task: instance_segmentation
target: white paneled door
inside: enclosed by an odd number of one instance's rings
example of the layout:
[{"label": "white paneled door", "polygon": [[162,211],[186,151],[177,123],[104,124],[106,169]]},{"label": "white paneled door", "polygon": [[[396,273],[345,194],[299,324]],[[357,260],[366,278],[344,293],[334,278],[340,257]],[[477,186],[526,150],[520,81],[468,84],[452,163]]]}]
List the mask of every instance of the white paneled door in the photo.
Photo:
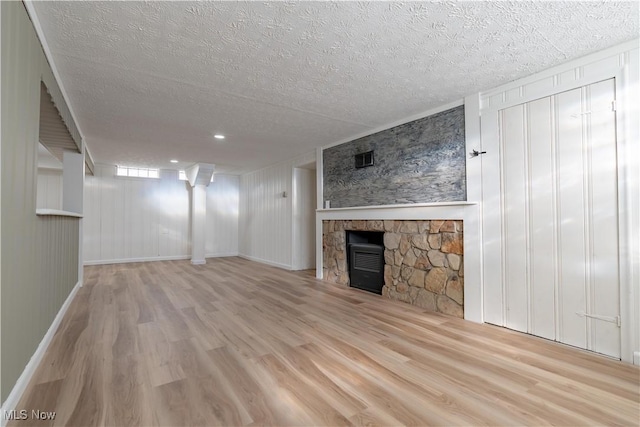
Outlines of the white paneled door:
[{"label": "white paneled door", "polygon": [[495,215],[501,229],[500,273],[493,276],[496,280],[484,282],[491,297],[485,299],[485,309],[494,312],[501,309],[502,315],[486,316],[488,321],[513,329],[620,358],[620,299],[618,245],[618,208],[615,95],[615,80],[611,79],[498,111],[497,131],[500,150],[500,180],[501,194],[499,215]]}]

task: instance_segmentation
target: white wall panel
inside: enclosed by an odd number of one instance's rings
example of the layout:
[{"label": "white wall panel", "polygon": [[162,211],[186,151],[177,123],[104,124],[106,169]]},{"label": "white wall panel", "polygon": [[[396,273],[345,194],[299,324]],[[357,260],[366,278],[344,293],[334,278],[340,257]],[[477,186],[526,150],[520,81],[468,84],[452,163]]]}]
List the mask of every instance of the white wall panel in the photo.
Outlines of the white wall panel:
[{"label": "white wall panel", "polygon": [[528,323],[527,291],[529,286],[528,279],[528,265],[526,256],[528,243],[527,238],[528,219],[526,202],[527,198],[526,184],[527,178],[524,123],[524,106],[515,106],[502,112],[500,118],[501,138],[512,143],[502,145],[502,186],[504,194],[504,203],[503,210],[505,217],[503,224],[503,235],[508,236],[505,240],[504,265],[505,294],[506,308],[506,326],[513,329],[526,332]]},{"label": "white wall panel", "polygon": [[[617,225],[618,221],[617,211],[606,207],[618,205],[618,196],[617,174],[605,165],[617,164],[616,147],[615,113],[612,109],[611,102],[615,92],[614,79],[593,84],[586,89],[587,110],[591,112],[588,116],[588,141],[590,150],[588,154],[589,181],[589,219],[591,240],[589,257],[591,282],[589,299],[590,303],[589,312],[603,314],[615,315],[620,313],[620,301],[619,288],[611,285],[619,282]],[[619,352],[620,346],[619,330],[615,323],[598,321],[593,320],[590,339],[594,351],[607,354],[615,354]]]},{"label": "white wall panel", "polygon": [[[190,188],[187,182],[178,180],[176,171],[161,171],[159,179],[116,177],[114,165],[96,165],[94,176],[87,176],[85,191],[85,216],[84,245],[85,263],[119,262],[160,259],[185,258],[190,257]],[[216,180],[207,187],[207,231],[206,240],[207,256],[229,256],[237,254],[237,242],[239,190],[239,176],[216,175]]]},{"label": "white wall panel", "polygon": [[[250,259],[289,269],[292,269],[292,196],[293,168],[300,165],[315,161],[315,151],[304,155],[272,166],[261,170],[242,175],[241,179],[240,224],[240,242],[239,251],[241,255]],[[288,197],[282,197],[285,191]]]},{"label": "white wall panel", "polygon": [[206,255],[212,256],[238,255],[238,228],[239,206],[240,176],[215,174],[215,181],[209,185],[207,193],[207,222]]},{"label": "white wall panel", "polygon": [[310,269],[315,267],[315,232],[316,186],[316,169],[294,168],[294,175],[293,206],[293,237],[292,268],[295,270],[301,270]]},{"label": "white wall panel", "polygon": [[37,178],[37,198],[36,207],[39,209],[53,209],[62,210],[62,170],[46,169],[39,168]]},{"label": "white wall panel", "polygon": [[505,297],[504,301],[507,311],[505,326],[616,357],[620,356],[619,306],[617,176],[615,113],[612,107],[615,96],[614,78],[505,109],[499,112],[503,206],[503,228]]},{"label": "white wall panel", "polygon": [[[483,289],[485,322],[507,325],[504,301],[508,300],[504,260],[515,255],[509,251],[502,216],[509,201],[503,192],[505,185],[514,187],[500,166],[506,162],[500,149],[499,112],[522,104],[527,122],[537,122],[523,131],[530,141],[548,138],[549,144],[529,143],[525,151],[526,160],[515,173],[526,175],[527,185],[523,188],[530,193],[521,221],[526,225],[530,299],[527,308],[530,333],[550,337],[611,355],[619,354],[623,360],[640,364],[640,249],[640,161],[638,139],[640,133],[638,93],[639,59],[638,40],[634,40],[479,94],[480,104],[482,150],[487,152],[482,158],[482,225]],[[614,80],[616,104],[611,108],[611,88],[605,90],[609,94],[599,101],[600,86],[611,85]],[[617,122],[597,123],[596,114],[616,114]],[[552,297],[556,305],[555,332],[549,327],[553,319],[548,302]],[[608,318],[597,320],[578,316],[580,312]],[[601,143],[612,136],[617,137],[617,145]],[[620,283],[620,297],[615,299],[616,288],[611,284]],[[620,314],[620,329],[616,324],[616,313]],[[570,118],[559,126],[561,116]]]},{"label": "white wall panel", "polygon": [[582,146],[582,136],[581,95],[580,88],[559,94],[556,98],[557,102],[558,148],[558,180],[560,184],[559,193],[559,251],[560,275],[559,280],[562,285],[559,290],[559,341],[580,347],[587,348],[585,318],[576,316],[575,312],[584,312],[586,308],[586,298],[585,291],[587,278],[585,260],[588,241],[585,231],[585,215],[575,215],[586,209],[584,178],[585,174],[583,169],[585,153]]},{"label": "white wall panel", "polygon": [[[555,132],[551,129],[554,119],[550,97],[529,103],[527,110],[527,122],[537,124],[528,128],[529,194],[529,230],[531,254],[530,259],[530,323],[529,332],[553,340],[556,335],[556,294],[557,249],[555,243],[557,239],[556,204],[556,188],[557,182],[555,168]],[[534,141],[549,141],[549,143],[531,143]]]}]

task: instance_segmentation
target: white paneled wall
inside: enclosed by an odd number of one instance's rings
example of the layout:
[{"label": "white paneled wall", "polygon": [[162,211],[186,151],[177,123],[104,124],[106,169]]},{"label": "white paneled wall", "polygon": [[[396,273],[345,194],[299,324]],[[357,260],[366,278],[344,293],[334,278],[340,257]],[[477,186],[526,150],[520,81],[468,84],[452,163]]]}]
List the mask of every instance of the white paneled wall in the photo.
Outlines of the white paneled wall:
[{"label": "white paneled wall", "polygon": [[224,175],[215,174],[215,181],[209,185],[207,192],[207,230],[205,248],[206,256],[234,256],[238,254],[238,228],[239,206],[240,176]]},{"label": "white paneled wall", "polygon": [[504,301],[506,313],[504,326],[620,358],[618,253],[617,164],[616,157],[615,112],[610,108],[615,97],[614,78],[501,110],[499,116],[503,203],[504,257]]},{"label": "white paneled wall", "polygon": [[[85,188],[84,263],[102,263],[186,258],[190,257],[190,190],[187,182],[178,180],[176,171],[161,171],[159,179],[115,177],[115,166],[96,165],[95,176],[87,176]],[[209,186],[207,192],[207,256],[237,255],[238,201],[239,176],[216,175],[216,181]]]},{"label": "white paneled wall", "polygon": [[481,149],[487,153],[480,157],[482,173],[483,201],[481,208],[482,227],[484,320],[607,354],[640,365],[640,262],[639,249],[640,183],[638,105],[638,72],[640,62],[637,39],[480,94]]},{"label": "white paneled wall", "polygon": [[36,209],[51,209],[62,210],[62,170],[48,169],[44,169],[38,168],[37,185],[37,196]]},{"label": "white paneled wall", "polygon": [[295,168],[294,173],[293,206],[293,241],[292,268],[295,270],[302,270],[315,268],[315,234],[316,194],[316,169]]},{"label": "white paneled wall", "polygon": [[[288,269],[292,269],[292,197],[293,171],[295,167],[315,161],[315,151],[304,155],[272,166],[264,169],[246,174],[241,176],[240,225],[240,244],[239,249],[240,255],[250,259]],[[285,192],[287,197],[283,197]]]}]

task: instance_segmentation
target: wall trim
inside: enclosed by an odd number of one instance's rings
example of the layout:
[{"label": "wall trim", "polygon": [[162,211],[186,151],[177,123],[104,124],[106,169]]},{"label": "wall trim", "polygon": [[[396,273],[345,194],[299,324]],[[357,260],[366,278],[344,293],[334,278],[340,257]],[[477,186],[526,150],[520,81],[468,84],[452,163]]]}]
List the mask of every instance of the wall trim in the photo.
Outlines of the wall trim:
[{"label": "wall trim", "polygon": [[290,271],[292,271],[292,267],[289,265],[284,264],[271,261],[260,258],[242,254],[238,254],[239,257],[245,259],[252,261],[257,262],[268,265],[283,269]]},{"label": "wall trim", "polygon": [[3,405],[0,411],[0,426],[4,427],[8,421],[4,416],[5,411],[9,411],[15,409],[33,376],[43,359],[44,355],[50,344],[75,296],[82,285],[81,281],[78,281],[61,307],[31,358],[24,369]]},{"label": "wall trim", "polygon": [[324,213],[329,212],[351,211],[358,210],[387,209],[410,208],[420,208],[443,207],[454,207],[470,205],[477,205],[479,202],[471,201],[452,201],[450,202],[440,202],[420,203],[398,204],[384,205],[362,206],[345,207],[341,208],[318,209],[315,211]]}]

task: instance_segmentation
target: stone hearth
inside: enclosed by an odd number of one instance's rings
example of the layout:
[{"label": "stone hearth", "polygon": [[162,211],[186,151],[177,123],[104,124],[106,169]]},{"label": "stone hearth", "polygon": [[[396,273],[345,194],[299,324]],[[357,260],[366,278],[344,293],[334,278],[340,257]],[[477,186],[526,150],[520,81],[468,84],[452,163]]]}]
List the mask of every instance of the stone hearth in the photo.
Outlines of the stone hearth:
[{"label": "stone hearth", "polygon": [[462,318],[464,311],[463,222],[456,220],[323,220],[323,276],[326,281],[349,286],[349,276],[347,263],[345,230],[384,232],[385,262],[383,296],[408,303],[426,309]]}]

